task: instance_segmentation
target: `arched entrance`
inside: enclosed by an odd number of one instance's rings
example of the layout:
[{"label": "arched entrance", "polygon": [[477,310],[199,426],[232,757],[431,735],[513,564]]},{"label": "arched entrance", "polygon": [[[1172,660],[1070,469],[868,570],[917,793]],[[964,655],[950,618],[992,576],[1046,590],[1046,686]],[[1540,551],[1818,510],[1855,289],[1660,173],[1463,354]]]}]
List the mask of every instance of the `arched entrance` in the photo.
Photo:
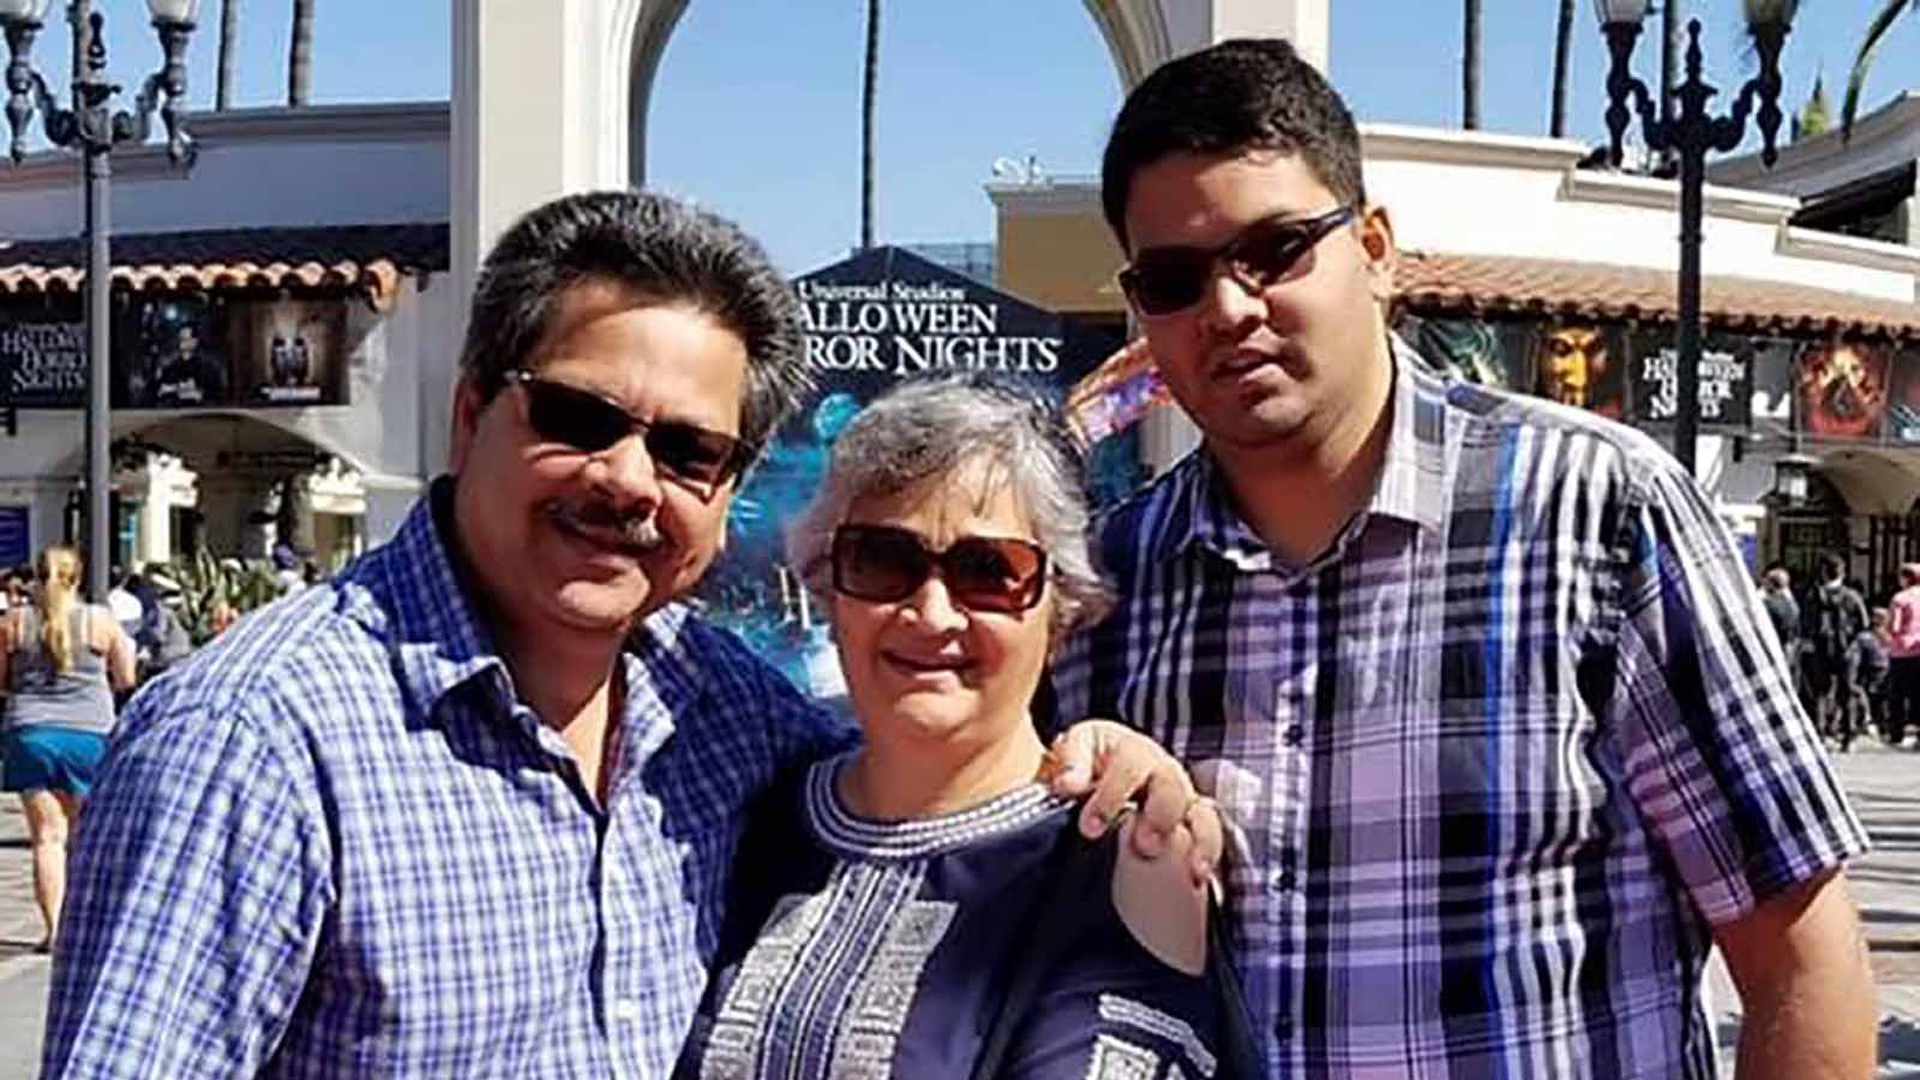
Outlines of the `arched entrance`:
[{"label": "arched entrance", "polygon": [[[205,412],[161,417],[116,416],[114,450],[112,562],[124,566],[169,561],[201,547],[219,557],[261,560],[269,558],[277,540],[285,543],[295,557],[328,569],[359,553],[366,546],[366,501],[361,463],[343,447],[325,445],[267,413]],[[68,463],[77,474],[78,456]]]},{"label": "arched entrance", "polygon": [[[459,297],[471,296],[474,275],[484,251],[517,215],[563,193],[644,183],[647,112],[660,58],[690,0],[543,0],[539,3],[454,4],[450,160],[451,286]],[[1325,67],[1331,0],[1080,0],[1110,51],[1124,86],[1131,86],[1162,61],[1226,38],[1249,35],[1285,36],[1306,58]],[[444,461],[446,420],[444,405],[423,407],[423,461]],[[436,362],[450,387],[453,375],[450,356]]]}]

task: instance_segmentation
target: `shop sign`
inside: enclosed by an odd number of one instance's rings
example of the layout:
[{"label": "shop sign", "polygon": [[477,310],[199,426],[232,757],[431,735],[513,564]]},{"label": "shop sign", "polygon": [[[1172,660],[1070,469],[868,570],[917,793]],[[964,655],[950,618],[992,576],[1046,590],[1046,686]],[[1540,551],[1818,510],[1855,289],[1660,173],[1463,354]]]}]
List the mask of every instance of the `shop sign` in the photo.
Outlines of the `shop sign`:
[{"label": "shop sign", "polygon": [[[1765,340],[1715,337],[1703,344],[1698,370],[1698,421],[1705,427],[1745,427],[1749,425],[1752,393],[1750,371],[1752,357]],[[1636,335],[1633,364],[1635,415],[1642,422],[1664,423],[1675,420],[1679,398],[1679,374],[1678,351],[1669,332]]]},{"label": "shop sign", "polygon": [[77,407],[84,402],[87,387],[88,359],[85,326],[79,323],[41,319],[13,319],[0,316],[0,399],[18,407]]}]

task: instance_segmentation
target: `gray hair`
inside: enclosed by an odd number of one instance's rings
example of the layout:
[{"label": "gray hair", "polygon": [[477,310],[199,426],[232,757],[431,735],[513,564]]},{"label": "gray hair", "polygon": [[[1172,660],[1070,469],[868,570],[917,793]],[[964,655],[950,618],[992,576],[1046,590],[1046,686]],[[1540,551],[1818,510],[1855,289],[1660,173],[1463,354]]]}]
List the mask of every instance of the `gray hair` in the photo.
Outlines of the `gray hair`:
[{"label": "gray hair", "polygon": [[1010,483],[1017,505],[1030,518],[1037,542],[1047,552],[1056,595],[1050,632],[1053,643],[1101,618],[1111,606],[1113,595],[1096,568],[1088,538],[1090,515],[1083,488],[1080,458],[1059,415],[1034,392],[981,372],[920,377],[903,382],[869,404],[838,436],[820,490],[787,533],[787,557],[821,605],[829,606],[832,588],[829,554],[833,535],[857,500],[893,494],[928,480],[947,477],[970,463],[983,462]]},{"label": "gray hair", "polygon": [[488,398],[500,391],[507,371],[526,365],[548,333],[561,294],[579,283],[603,280],[664,304],[688,303],[740,337],[748,356],[747,387],[740,417],[740,439],[757,451],[813,387],[804,363],[801,307],[787,282],[773,269],[761,247],[733,222],[665,196],[631,191],[601,191],[565,196],[530,211],[509,228],[487,256],[479,274],[460,363],[464,375]]}]

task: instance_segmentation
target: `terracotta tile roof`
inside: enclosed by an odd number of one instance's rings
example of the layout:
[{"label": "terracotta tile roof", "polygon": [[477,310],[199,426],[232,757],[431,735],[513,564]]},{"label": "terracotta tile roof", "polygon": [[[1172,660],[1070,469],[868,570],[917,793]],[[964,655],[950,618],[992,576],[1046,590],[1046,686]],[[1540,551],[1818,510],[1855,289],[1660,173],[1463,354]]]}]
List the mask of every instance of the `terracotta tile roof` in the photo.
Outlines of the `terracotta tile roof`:
[{"label": "terracotta tile roof", "polygon": [[[1676,276],[1672,271],[1547,259],[1416,251],[1403,252],[1396,280],[1400,302],[1414,312],[1565,316],[1662,322],[1677,318]],[[1920,340],[1920,305],[1758,279],[1708,274],[1702,280],[1702,316],[1708,327],[1790,336],[1822,336],[1835,333]]]},{"label": "terracotta tile roof", "polygon": [[[138,291],[202,291],[291,287],[363,292],[377,309],[390,307],[404,273],[444,270],[449,266],[449,237],[447,224],[400,224],[213,230],[115,235],[110,242],[115,285]],[[83,238],[0,242],[0,296],[70,295],[84,289],[86,250]]]}]

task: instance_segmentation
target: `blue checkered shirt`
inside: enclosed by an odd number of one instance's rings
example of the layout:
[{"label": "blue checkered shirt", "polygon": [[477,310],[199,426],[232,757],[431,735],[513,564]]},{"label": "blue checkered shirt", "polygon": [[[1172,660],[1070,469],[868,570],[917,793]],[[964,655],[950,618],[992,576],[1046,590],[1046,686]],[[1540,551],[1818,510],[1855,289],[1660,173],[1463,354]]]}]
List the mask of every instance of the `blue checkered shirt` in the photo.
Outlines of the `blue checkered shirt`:
[{"label": "blue checkered shirt", "polygon": [[44,1077],[278,1077],[335,1080],[382,1077],[653,1078],[669,1074],[704,987],[732,855],[748,803],[785,768],[847,746],[846,737],[737,640],[672,607],[649,618],[622,657],[626,690],[606,810],[589,795],[563,741],[516,698],[512,679],[454,571],[425,499],[394,540],[325,584],[249,616],[140,697],[123,720],[78,833],[50,997]]},{"label": "blue checkered shirt", "polygon": [[1273,1078],[1712,1078],[1712,1036],[1699,991],[1712,928],[1866,850],[1867,840],[1790,685],[1781,649],[1709,500],[1668,455],[1640,433],[1571,409],[1444,381],[1397,340],[1386,464],[1370,503],[1323,556],[1303,567],[1285,564],[1231,510],[1222,477],[1204,451],[1190,457],[1104,520],[1099,549],[1123,600],[1109,621],[1072,641],[1055,674],[1062,716],[1119,715],[1193,763],[1210,760],[1219,801],[1244,831],[1228,873],[1238,966]]}]

